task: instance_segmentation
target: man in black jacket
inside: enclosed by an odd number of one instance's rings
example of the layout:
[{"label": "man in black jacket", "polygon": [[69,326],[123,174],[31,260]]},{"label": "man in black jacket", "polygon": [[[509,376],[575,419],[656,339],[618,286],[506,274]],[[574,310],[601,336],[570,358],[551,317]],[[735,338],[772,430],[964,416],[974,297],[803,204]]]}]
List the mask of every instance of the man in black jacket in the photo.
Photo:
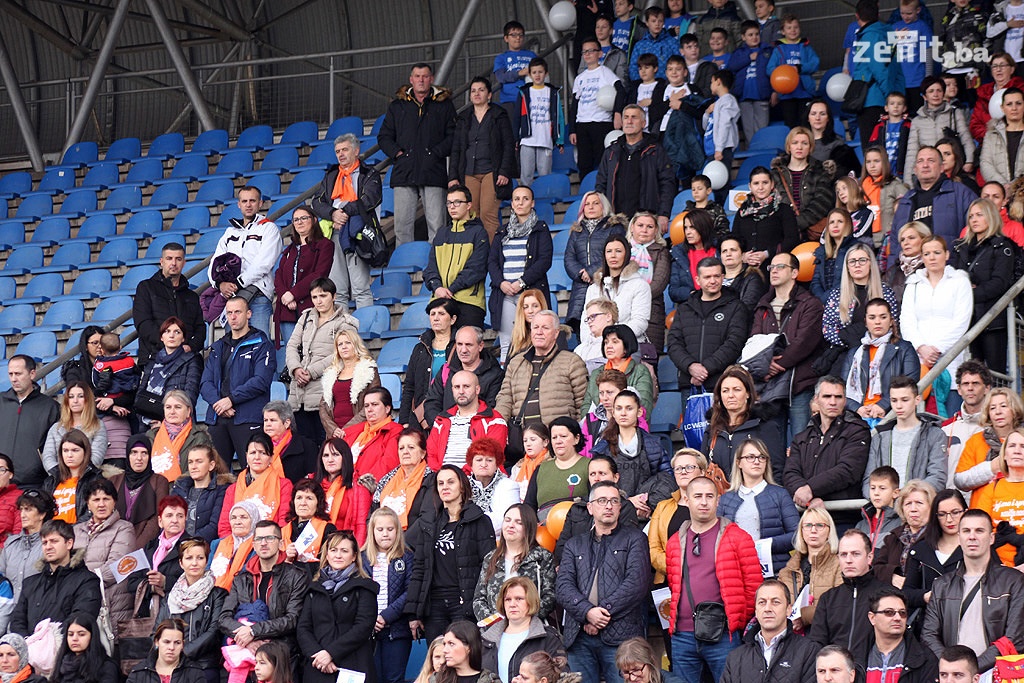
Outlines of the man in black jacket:
[{"label": "man in black jacket", "polygon": [[[808,428],[797,434],[792,443],[783,478],[784,485],[798,506],[805,507],[817,501],[861,498],[861,486],[870,448],[870,432],[865,422],[856,413],[846,410],[845,381],[838,377],[827,375],[818,380],[815,391],[819,414],[813,417]],[[860,511],[834,513],[835,520],[856,523]]]},{"label": "man in black jacket", "polygon": [[815,662],[819,645],[809,639],[795,635],[788,619],[793,604],[789,589],[785,584],[775,579],[767,579],[758,587],[755,597],[755,617],[758,625],[748,630],[741,645],[728,654],[721,683],[744,683],[746,677],[756,672],[758,680],[762,683],[815,683]]},{"label": "man in black jacket", "polygon": [[873,628],[873,633],[867,644],[867,650],[854,653],[857,664],[866,671],[867,683],[884,683],[895,675],[903,683],[934,683],[938,676],[938,661],[935,655],[921,644],[911,631],[907,630],[907,602],[902,592],[888,585],[876,592],[870,603],[868,618]]},{"label": "man in black jacket", "polygon": [[666,152],[653,136],[646,135],[643,131],[647,119],[642,108],[634,104],[622,108],[622,136],[603,151],[597,173],[595,189],[608,197],[615,212],[631,216],[640,210],[656,214],[662,233],[667,231],[677,184],[674,165]]},{"label": "man in black jacket", "polygon": [[19,353],[9,360],[7,371],[12,388],[0,394],[0,422],[4,427],[0,432],[0,452],[12,458],[15,472],[13,483],[25,488],[40,488],[47,475],[40,457],[49,429],[60,418],[60,406],[55,400],[42,393],[35,382],[36,360]]},{"label": "man in black jacket", "polygon": [[455,128],[456,112],[448,90],[433,85],[433,71],[429,64],[417,63],[412,67],[409,85],[401,87],[386,112],[378,137],[378,143],[382,151],[394,160],[390,183],[394,190],[396,243],[400,245],[412,241],[417,204],[422,200],[430,241],[445,222],[445,188],[448,182],[447,159],[452,149]]},{"label": "man in black jacket", "polygon": [[956,645],[967,645],[977,654],[979,671],[983,673],[993,668],[999,651],[993,642],[1005,635],[1019,652],[1024,650],[1024,575],[1015,569],[1001,565],[992,550],[994,536],[991,516],[983,510],[971,509],[961,515],[958,533],[964,561],[955,571],[937,578],[932,585],[932,594],[925,612],[921,641],[937,656],[941,656],[944,648]]},{"label": "man in black jacket", "polygon": [[437,416],[455,406],[455,400],[452,390],[452,379],[457,371],[465,370],[475,373],[479,382],[479,398],[493,410],[504,375],[504,371],[490,352],[485,352],[485,347],[482,330],[475,326],[463,326],[455,333],[455,357],[446,363],[434,378],[427,391],[424,406],[425,419],[432,424]]},{"label": "man in black jacket", "polygon": [[690,386],[704,386],[709,390],[714,387],[722,371],[738,359],[748,336],[750,325],[749,312],[732,290],[723,288],[724,266],[718,258],[708,257],[698,263],[697,276],[701,297],[692,296],[679,305],[668,335],[668,351],[671,359],[678,369],[680,387],[685,387],[684,394]]},{"label": "man in black jacket", "polygon": [[87,568],[84,561],[85,549],[74,551],[75,534],[71,525],[61,520],[51,520],[44,523],[40,531],[43,564],[40,573],[26,578],[22,586],[22,591],[11,617],[8,631],[26,636],[30,635],[38,623],[47,618],[62,623],[75,612],[82,612],[96,619],[102,603],[98,576]]},{"label": "man in black jacket", "polygon": [[839,542],[838,555],[843,583],[827,591],[820,597],[808,638],[822,645],[839,645],[852,653],[865,652],[873,629],[867,617],[873,596],[887,585],[876,579],[871,569],[873,554],[871,539],[861,531],[850,529],[845,532]]},{"label": "man in black jacket", "polygon": [[[273,520],[262,520],[256,524],[254,534],[254,549],[256,554],[235,577],[219,619],[220,631],[234,640],[236,644],[246,647],[255,640],[274,639],[285,643],[293,653],[297,653],[296,626],[309,586],[308,572],[286,561],[281,527]],[[264,600],[270,613],[267,620],[245,625],[236,618],[236,611],[241,605],[258,600]]]},{"label": "man in black jacket", "polygon": [[181,243],[173,242],[165,245],[161,251],[160,268],[152,277],[139,283],[134,297],[133,316],[138,333],[139,347],[137,365],[141,368],[163,347],[160,329],[164,321],[173,316],[183,321],[186,327],[184,349],[198,354],[203,349],[207,332],[198,294],[191,290],[187,279],[181,276],[185,262],[185,248]]}]

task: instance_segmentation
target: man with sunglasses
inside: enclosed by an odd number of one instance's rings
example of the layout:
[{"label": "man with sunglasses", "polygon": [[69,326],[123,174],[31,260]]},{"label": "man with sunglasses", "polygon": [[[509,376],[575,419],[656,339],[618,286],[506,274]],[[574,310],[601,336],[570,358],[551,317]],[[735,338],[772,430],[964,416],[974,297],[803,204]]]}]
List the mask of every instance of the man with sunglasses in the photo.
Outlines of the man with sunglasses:
[{"label": "man with sunglasses", "polygon": [[[671,659],[673,672],[687,681],[700,681],[703,667],[707,666],[716,682],[722,679],[728,654],[742,644],[742,632],[755,612],[755,594],[763,579],[761,567],[752,537],[738,525],[718,515],[719,496],[717,487],[711,479],[702,476],[694,478],[687,486],[684,498],[691,516],[669,540],[666,547],[666,574],[671,591],[669,629],[671,635]],[[722,627],[716,638],[705,627],[712,621],[703,614],[716,610]],[[717,603],[718,608],[708,606]]]},{"label": "man with sunglasses", "polygon": [[647,538],[639,528],[618,523],[620,511],[625,499],[615,482],[606,480],[591,485],[587,507],[594,520],[592,532],[572,537],[566,544],[556,581],[556,599],[565,611],[563,638],[567,651],[570,670],[581,672],[583,683],[623,683],[615,660],[617,647],[629,638],[646,637],[646,602],[650,581],[650,556]]},{"label": "man with sunglasses", "polygon": [[[220,631],[245,648],[255,640],[281,639],[294,654],[299,651],[296,635],[297,620],[309,588],[309,576],[306,570],[286,561],[281,527],[273,520],[261,520],[255,526],[253,545],[255,554],[235,577],[219,619]],[[265,620],[246,625],[239,620],[238,609],[257,600],[265,601],[270,616]]]},{"label": "man with sunglasses", "polygon": [[868,615],[873,631],[866,650],[853,653],[858,665],[866,671],[866,683],[921,683],[932,683],[938,678],[938,661],[935,655],[922,644],[907,627],[907,600],[901,591],[893,587],[884,587],[875,593],[870,603]]}]

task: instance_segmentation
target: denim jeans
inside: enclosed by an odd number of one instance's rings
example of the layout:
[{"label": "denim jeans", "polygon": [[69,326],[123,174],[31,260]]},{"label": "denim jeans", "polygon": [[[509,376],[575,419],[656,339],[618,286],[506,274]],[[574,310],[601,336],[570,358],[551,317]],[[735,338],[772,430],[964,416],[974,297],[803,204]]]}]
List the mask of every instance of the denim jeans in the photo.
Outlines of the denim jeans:
[{"label": "denim jeans", "polygon": [[582,683],[599,683],[603,680],[607,683],[623,683],[615,663],[616,647],[608,645],[602,642],[599,636],[592,636],[581,631],[567,652],[570,671],[579,671],[582,675]]},{"label": "denim jeans", "polygon": [[391,640],[388,636],[377,634],[374,660],[378,683],[404,683],[406,668],[409,660],[412,646],[412,640],[408,638]]},{"label": "denim jeans", "polygon": [[673,673],[688,683],[701,683],[702,666],[706,664],[714,681],[721,680],[728,654],[742,643],[742,634],[738,631],[726,635],[717,643],[705,643],[696,640],[692,632],[677,632],[672,637],[671,659]]},{"label": "denim jeans", "polygon": [[272,305],[269,299],[263,294],[259,294],[252,299],[248,304],[252,314],[249,323],[250,327],[260,330],[270,337],[272,330],[271,323]]}]

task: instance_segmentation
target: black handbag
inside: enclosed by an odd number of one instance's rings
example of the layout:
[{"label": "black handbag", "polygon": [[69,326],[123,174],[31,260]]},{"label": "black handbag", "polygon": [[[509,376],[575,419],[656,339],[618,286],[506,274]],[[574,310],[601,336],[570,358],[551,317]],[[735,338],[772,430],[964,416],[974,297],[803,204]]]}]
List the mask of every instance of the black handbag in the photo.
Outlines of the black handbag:
[{"label": "black handbag", "polygon": [[135,412],[144,417],[155,420],[164,420],[163,400],[162,396],[140,387],[136,392],[134,404]]},{"label": "black handbag", "polygon": [[846,113],[853,114],[859,114],[864,110],[871,83],[868,81],[852,80],[848,87],[841,106],[841,110]]},{"label": "black handbag", "polygon": [[719,642],[728,630],[728,620],[723,603],[712,601],[706,601],[695,604],[690,585],[687,566],[686,533],[681,533],[680,538],[681,550],[683,554],[683,564],[682,571],[684,583],[689,603],[693,607],[694,637],[697,641],[711,644]]}]

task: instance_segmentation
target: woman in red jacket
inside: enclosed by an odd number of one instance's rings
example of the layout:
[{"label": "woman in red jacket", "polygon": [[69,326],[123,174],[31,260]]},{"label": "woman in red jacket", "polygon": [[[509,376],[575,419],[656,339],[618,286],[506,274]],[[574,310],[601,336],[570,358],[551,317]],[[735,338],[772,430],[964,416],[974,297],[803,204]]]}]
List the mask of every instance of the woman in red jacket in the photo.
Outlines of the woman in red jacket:
[{"label": "woman in red jacket", "polygon": [[21,516],[16,503],[22,492],[12,481],[14,474],[14,468],[11,458],[4,454],[0,454],[0,548],[2,548],[9,535],[20,534],[22,529]]},{"label": "woman in red jacket", "polygon": [[325,505],[329,521],[339,530],[352,530],[361,546],[365,540],[366,536],[366,523],[372,501],[372,493],[367,484],[357,483],[354,479],[354,469],[352,451],[343,439],[329,439],[323,444],[314,478],[322,487],[326,496]]},{"label": "woman in red jacket", "polygon": [[367,420],[349,426],[343,429],[343,439],[350,446],[355,468],[354,478],[358,480],[367,473],[374,478],[373,489],[382,477],[399,465],[398,454],[398,437],[403,427],[392,419],[393,401],[389,390],[381,386],[365,390],[362,407]]},{"label": "woman in red jacket", "polygon": [[277,295],[274,313],[278,349],[289,340],[300,314],[311,307],[310,291],[312,282],[317,279],[329,277],[334,255],[334,243],[323,235],[317,218],[310,207],[303,205],[294,209],[292,216],[292,242],[282,253],[274,278],[274,288]]}]

